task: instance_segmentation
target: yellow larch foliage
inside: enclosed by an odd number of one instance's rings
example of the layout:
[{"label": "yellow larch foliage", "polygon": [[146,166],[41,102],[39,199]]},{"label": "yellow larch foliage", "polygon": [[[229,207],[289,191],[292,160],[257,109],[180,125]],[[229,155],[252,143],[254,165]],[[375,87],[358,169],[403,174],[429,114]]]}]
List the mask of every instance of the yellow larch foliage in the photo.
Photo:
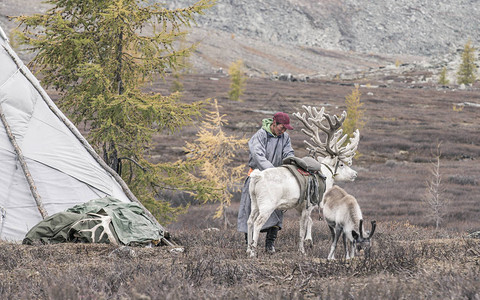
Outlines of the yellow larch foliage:
[{"label": "yellow larch foliage", "polygon": [[351,94],[345,97],[345,103],[347,107],[347,117],[343,124],[343,132],[347,134],[350,138],[353,136],[353,132],[357,129],[362,130],[365,124],[364,117],[365,109],[363,108],[363,104],[360,99],[361,95],[358,84],[356,85]]},{"label": "yellow larch foliage", "polygon": [[213,103],[214,108],[205,118],[197,135],[197,139],[192,143],[187,142],[185,149],[188,160],[198,162],[200,166],[198,173],[194,176],[199,176],[213,182],[220,195],[218,199],[212,199],[204,201],[218,202],[219,206],[214,217],[217,218],[225,217],[225,213],[224,209],[230,205],[233,192],[240,189],[239,181],[244,177],[245,165],[231,166],[236,153],[246,148],[248,140],[245,138],[239,138],[233,135],[226,135],[223,129],[224,125],[228,124],[225,118],[227,115],[221,115],[219,111],[219,107],[216,98]]}]

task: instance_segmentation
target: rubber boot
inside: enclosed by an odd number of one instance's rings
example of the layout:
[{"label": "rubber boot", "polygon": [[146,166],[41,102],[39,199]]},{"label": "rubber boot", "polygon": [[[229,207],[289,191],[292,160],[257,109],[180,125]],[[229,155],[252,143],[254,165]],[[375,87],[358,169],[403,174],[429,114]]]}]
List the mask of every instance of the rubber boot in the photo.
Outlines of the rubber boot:
[{"label": "rubber boot", "polygon": [[277,235],[279,228],[280,227],[274,226],[267,230],[265,244],[265,248],[267,253],[271,254],[275,253],[275,250],[274,243],[277,237]]},{"label": "rubber boot", "polygon": [[245,233],[245,240],[248,247],[248,235],[249,234]]}]

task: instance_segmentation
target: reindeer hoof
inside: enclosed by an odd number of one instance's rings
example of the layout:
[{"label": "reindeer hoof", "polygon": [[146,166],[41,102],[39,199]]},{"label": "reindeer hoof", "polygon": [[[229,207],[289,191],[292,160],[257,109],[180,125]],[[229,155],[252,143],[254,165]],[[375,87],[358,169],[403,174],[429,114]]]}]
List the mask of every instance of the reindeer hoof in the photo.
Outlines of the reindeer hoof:
[{"label": "reindeer hoof", "polygon": [[313,240],[309,239],[306,239],[305,242],[306,246],[311,249],[313,248]]},{"label": "reindeer hoof", "polygon": [[249,257],[256,257],[256,255],[255,250],[249,248],[246,252]]}]

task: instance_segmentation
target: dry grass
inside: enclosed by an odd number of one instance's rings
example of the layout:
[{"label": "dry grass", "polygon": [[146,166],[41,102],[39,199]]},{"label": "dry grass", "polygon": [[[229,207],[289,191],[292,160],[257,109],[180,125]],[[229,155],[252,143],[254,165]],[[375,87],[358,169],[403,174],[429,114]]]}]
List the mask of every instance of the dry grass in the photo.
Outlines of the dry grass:
[{"label": "dry grass", "polygon": [[[296,250],[298,224],[294,215],[289,215],[277,241],[278,252],[272,256],[260,251],[257,259],[246,258],[244,238],[233,229],[222,231],[201,229],[195,226],[195,219],[191,217],[189,229],[176,230],[176,238],[185,248],[184,253],[175,253],[168,247],[119,249],[111,245],[70,244],[31,246],[0,243],[0,298],[5,299],[248,299],[305,299],[309,298],[342,299],[478,299],[480,291],[477,277],[480,271],[480,240],[467,238],[446,231],[437,232],[406,223],[392,222],[379,222],[372,256],[369,260],[361,256],[349,261],[342,260],[326,261],[329,245],[326,226],[320,221],[315,222],[315,244],[307,250],[307,256],[300,255]],[[210,213],[205,208],[193,216],[207,218],[203,213]],[[339,258],[344,250],[339,249]]]}]

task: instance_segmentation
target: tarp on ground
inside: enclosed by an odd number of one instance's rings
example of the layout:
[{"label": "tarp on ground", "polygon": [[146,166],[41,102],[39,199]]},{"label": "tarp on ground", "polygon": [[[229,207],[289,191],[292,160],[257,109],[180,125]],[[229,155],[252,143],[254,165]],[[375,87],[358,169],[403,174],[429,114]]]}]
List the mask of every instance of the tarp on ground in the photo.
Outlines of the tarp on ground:
[{"label": "tarp on ground", "polygon": [[105,197],[80,204],[68,209],[64,212],[57,213],[45,219],[37,224],[27,233],[22,243],[27,244],[44,243],[42,244],[72,242],[101,243],[111,243],[121,245],[145,245],[150,243],[158,244],[164,234],[163,228],[153,223],[145,214],[143,209],[137,204],[132,202],[126,203],[112,197]]}]

